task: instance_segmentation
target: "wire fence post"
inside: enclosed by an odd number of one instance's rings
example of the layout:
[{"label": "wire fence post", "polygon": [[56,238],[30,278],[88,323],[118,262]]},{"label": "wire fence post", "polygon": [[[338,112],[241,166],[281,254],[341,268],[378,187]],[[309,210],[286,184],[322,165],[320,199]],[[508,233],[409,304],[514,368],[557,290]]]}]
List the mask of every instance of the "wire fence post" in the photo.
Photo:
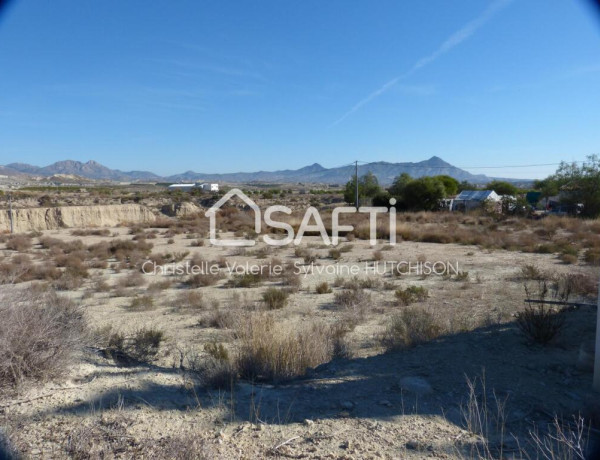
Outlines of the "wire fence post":
[{"label": "wire fence post", "polygon": [[13,234],[14,232],[14,221],[13,216],[12,199],[12,195],[13,194],[9,193],[9,209],[10,229],[10,233]]},{"label": "wire fence post", "polygon": [[595,352],[594,363],[594,370],[593,387],[595,391],[600,391],[600,283],[599,281],[598,292],[597,307],[596,314],[597,312],[596,331]]}]

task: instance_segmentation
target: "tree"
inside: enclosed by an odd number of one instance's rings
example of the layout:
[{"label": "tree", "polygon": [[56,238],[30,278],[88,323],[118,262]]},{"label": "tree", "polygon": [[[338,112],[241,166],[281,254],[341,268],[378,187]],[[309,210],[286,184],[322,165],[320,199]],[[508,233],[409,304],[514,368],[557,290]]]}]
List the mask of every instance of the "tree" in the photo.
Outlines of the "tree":
[{"label": "tree", "polygon": [[391,196],[395,197],[397,200],[403,196],[404,190],[407,184],[414,179],[407,173],[402,173],[394,179],[392,184],[388,190]]},{"label": "tree", "polygon": [[547,178],[542,180],[538,180],[534,181],[534,188],[540,192],[541,192],[541,197],[546,199],[546,203],[545,209],[548,207],[548,201],[549,197],[553,196],[558,195],[559,191],[559,184],[557,180],[554,176],[550,176]]},{"label": "tree", "polygon": [[457,194],[459,186],[459,182],[451,176],[444,175],[433,176],[438,179],[443,183],[445,190],[445,196],[449,196]]},{"label": "tree", "polygon": [[465,180],[463,180],[458,184],[457,191],[459,193],[465,190],[476,190],[478,187],[474,184],[472,184]]},{"label": "tree", "polygon": [[563,162],[559,167],[553,178],[560,189],[564,194],[561,201],[574,207],[583,204],[582,216],[589,217],[596,217],[600,215],[600,159],[597,155],[587,156],[587,161],[580,166],[575,163],[570,164]]},{"label": "tree", "polygon": [[445,197],[445,190],[443,182],[435,177],[423,177],[409,182],[404,188],[402,200],[405,207],[410,210],[429,210],[431,211],[439,209],[441,200]]},{"label": "tree", "polygon": [[[379,185],[377,177],[372,172],[368,172],[359,178],[358,182],[359,200],[363,200],[365,198],[372,198],[381,192],[381,188]],[[347,203],[355,203],[356,178],[352,177],[345,186],[344,199]]]},{"label": "tree", "polygon": [[510,183],[505,181],[494,180],[490,182],[486,185],[486,189],[495,191],[499,195],[508,195],[515,196],[518,192],[517,187]]}]

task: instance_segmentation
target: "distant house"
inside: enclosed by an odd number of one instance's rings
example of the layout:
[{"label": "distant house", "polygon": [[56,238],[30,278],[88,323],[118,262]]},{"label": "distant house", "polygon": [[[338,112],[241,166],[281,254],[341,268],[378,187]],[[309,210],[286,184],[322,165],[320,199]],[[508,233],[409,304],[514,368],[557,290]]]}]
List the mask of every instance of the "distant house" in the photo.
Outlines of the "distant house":
[{"label": "distant house", "polygon": [[172,184],[168,186],[168,190],[175,190],[188,191],[195,190],[199,189],[203,191],[207,191],[218,192],[219,190],[219,184],[215,183],[201,183],[198,182],[194,183],[182,183]]},{"label": "distant house", "polygon": [[176,184],[172,184],[168,186],[169,191],[170,190],[175,190],[188,191],[193,189],[197,187],[195,183],[178,183]]},{"label": "distant house", "polygon": [[500,203],[501,198],[494,190],[464,190],[452,200],[451,209],[453,211],[467,211],[479,208],[486,202],[496,203]]}]

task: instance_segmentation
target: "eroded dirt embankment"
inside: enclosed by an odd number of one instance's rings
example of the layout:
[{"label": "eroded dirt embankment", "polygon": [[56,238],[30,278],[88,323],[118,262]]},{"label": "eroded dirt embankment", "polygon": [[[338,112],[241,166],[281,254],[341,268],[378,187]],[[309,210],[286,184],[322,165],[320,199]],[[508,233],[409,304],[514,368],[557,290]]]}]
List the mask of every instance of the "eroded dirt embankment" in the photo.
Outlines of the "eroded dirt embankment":
[{"label": "eroded dirt embankment", "polygon": [[[22,208],[13,210],[13,224],[15,232],[24,232],[38,230],[49,230],[68,227],[110,227],[125,223],[131,224],[153,222],[156,217],[149,208],[138,204],[124,204],[118,205],[72,206],[41,208]],[[0,231],[10,231],[10,215],[8,210],[2,210],[0,214]]]}]

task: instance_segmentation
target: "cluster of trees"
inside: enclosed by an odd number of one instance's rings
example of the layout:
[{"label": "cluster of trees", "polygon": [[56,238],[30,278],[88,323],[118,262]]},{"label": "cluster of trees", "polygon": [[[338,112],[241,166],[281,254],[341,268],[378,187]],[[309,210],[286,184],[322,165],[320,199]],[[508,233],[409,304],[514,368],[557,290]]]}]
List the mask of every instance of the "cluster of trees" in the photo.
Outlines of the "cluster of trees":
[{"label": "cluster of trees", "polygon": [[590,155],[582,164],[562,162],[555,173],[545,179],[535,182],[534,186],[541,194],[543,198],[559,195],[561,204],[564,204],[581,213],[581,216],[585,217],[594,218],[600,216],[600,157],[597,155]]},{"label": "cluster of trees", "polygon": [[[454,195],[471,184],[460,183],[455,179],[446,175],[442,175],[430,177],[413,178],[405,173],[395,178],[391,186],[386,190],[380,186],[375,175],[369,172],[358,179],[359,202],[365,204],[372,204],[376,206],[388,206],[391,198],[396,198],[396,209],[401,210],[435,210],[439,208],[440,200],[446,197]],[[346,185],[344,195],[345,202],[355,203],[356,178],[352,178]]]},{"label": "cluster of trees", "polygon": [[[358,179],[359,200],[361,204],[372,204],[376,206],[388,206],[391,198],[396,198],[396,209],[401,210],[414,211],[439,209],[441,200],[454,195],[463,190],[477,189],[478,187],[465,181],[459,182],[450,176],[442,175],[429,177],[413,178],[405,173],[395,178],[391,186],[385,189],[380,186],[375,175],[369,172]],[[600,217],[600,157],[592,154],[584,163],[562,163],[554,174],[545,179],[534,182],[534,189],[540,191],[543,198],[559,195],[561,204],[566,205],[584,217]],[[484,189],[493,190],[500,195],[515,197],[515,199],[508,199],[502,206],[508,210],[524,210],[527,204],[523,197],[528,190],[519,189],[515,185],[505,181],[494,180],[486,185]],[[354,177],[345,185],[344,198],[347,203],[355,203],[355,191],[356,181]]]}]

